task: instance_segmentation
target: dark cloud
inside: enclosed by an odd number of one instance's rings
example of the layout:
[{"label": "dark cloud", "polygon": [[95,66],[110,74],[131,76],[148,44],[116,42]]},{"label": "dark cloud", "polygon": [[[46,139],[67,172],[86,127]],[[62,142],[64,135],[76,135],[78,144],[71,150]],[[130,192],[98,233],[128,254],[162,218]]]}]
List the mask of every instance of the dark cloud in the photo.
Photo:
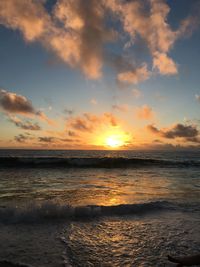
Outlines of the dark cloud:
[{"label": "dark cloud", "polygon": [[165,132],[163,132],[163,136],[167,138],[171,138],[172,139],[178,137],[196,137],[198,135],[198,131],[195,126],[190,125],[176,124],[174,127],[169,130],[168,130]]},{"label": "dark cloud", "polygon": [[10,113],[29,114],[36,114],[36,111],[31,102],[26,97],[10,92],[4,91],[6,90],[1,90],[0,93],[0,107],[5,111]]},{"label": "dark cloud", "polygon": [[180,138],[185,138],[189,141],[194,140],[196,140],[192,138],[197,138],[199,134],[199,132],[195,125],[185,125],[178,123],[167,129],[166,128],[160,130],[153,125],[148,125],[147,128],[149,130],[153,133],[165,138],[171,139]]},{"label": "dark cloud", "polygon": [[200,144],[200,137],[189,137],[188,136],[187,141],[194,143]]},{"label": "dark cloud", "polygon": [[74,114],[74,110],[72,109],[65,108],[63,112],[68,115],[70,116]]},{"label": "dark cloud", "polygon": [[71,137],[77,137],[78,135],[76,132],[72,131],[68,131],[68,135]]},{"label": "dark cloud", "polygon": [[25,121],[25,122],[22,121],[18,118],[13,116],[9,116],[9,120],[12,122],[18,127],[25,130],[31,130],[36,131],[41,130],[41,128],[38,123],[33,123],[29,121]]},{"label": "dark cloud", "polygon": [[86,120],[82,118],[77,118],[71,123],[71,127],[76,130],[82,131],[86,131],[90,132],[92,130],[92,126],[88,125],[88,124],[87,120]]},{"label": "dark cloud", "polygon": [[51,125],[55,125],[54,121],[50,120],[43,112],[34,108],[31,101],[26,98],[25,96],[19,95],[15,93],[6,91],[7,90],[0,90],[0,107],[9,117],[11,113],[12,114],[19,114],[21,115],[30,117],[31,116],[36,116],[42,120],[47,122],[47,123]]},{"label": "dark cloud", "polygon": [[68,143],[72,143],[77,142],[75,143],[82,142],[78,139],[66,138],[63,138],[59,139],[60,141]]},{"label": "dark cloud", "polygon": [[29,135],[26,135],[20,134],[16,136],[15,135],[14,140],[20,143],[24,143],[28,140],[30,139]]},{"label": "dark cloud", "polygon": [[16,126],[20,127],[21,129],[28,130],[36,131],[41,130],[41,128],[38,123],[31,123],[30,121],[26,121],[25,123],[22,122],[16,123]]},{"label": "dark cloud", "polygon": [[51,143],[55,141],[55,137],[38,137],[38,141],[44,143]]},{"label": "dark cloud", "polygon": [[143,143],[143,147],[144,149],[157,150],[172,150],[178,147],[176,146],[172,145],[174,144],[165,143],[167,144],[160,142],[152,142],[154,143],[144,144]]},{"label": "dark cloud", "polygon": [[156,139],[152,141],[154,142],[152,143],[160,144],[164,143],[160,140],[158,139]]},{"label": "dark cloud", "polygon": [[148,130],[155,134],[159,134],[160,132],[159,128],[158,130],[154,125],[148,125],[147,128]]}]

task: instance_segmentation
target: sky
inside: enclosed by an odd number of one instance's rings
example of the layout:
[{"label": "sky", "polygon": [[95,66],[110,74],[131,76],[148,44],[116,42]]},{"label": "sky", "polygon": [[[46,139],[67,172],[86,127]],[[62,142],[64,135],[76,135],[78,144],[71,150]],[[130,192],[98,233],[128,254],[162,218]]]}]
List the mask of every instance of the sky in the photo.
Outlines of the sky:
[{"label": "sky", "polygon": [[185,148],[196,149],[200,147],[200,0],[42,0],[0,0],[0,7],[0,148],[64,149],[180,149]]}]

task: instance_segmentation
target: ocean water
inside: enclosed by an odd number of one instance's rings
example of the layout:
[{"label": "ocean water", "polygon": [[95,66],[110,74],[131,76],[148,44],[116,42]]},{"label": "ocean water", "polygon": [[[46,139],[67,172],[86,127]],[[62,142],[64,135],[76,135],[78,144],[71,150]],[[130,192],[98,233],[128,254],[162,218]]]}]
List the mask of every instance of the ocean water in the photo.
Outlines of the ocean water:
[{"label": "ocean water", "polygon": [[200,252],[200,151],[94,151],[0,150],[0,241],[0,260],[7,260],[13,262],[21,262],[33,266],[87,266],[171,266],[166,257],[169,254],[187,255]]}]

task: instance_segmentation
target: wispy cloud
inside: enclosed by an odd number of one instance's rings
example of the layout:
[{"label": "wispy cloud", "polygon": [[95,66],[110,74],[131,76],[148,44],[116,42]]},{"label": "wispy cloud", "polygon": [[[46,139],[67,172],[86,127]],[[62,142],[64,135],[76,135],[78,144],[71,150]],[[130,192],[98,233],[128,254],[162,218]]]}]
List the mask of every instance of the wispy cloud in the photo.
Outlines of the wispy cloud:
[{"label": "wispy cloud", "polygon": [[16,135],[14,138],[15,141],[21,143],[26,143],[27,140],[31,140],[33,138],[28,134],[18,134],[20,135]]},{"label": "wispy cloud", "polygon": [[27,121],[27,119],[24,123],[22,120],[15,116],[11,115],[9,115],[9,120],[13,123],[18,127],[24,130],[38,131],[42,129],[41,128],[38,123],[32,123],[31,121]]},{"label": "wispy cloud", "polygon": [[[71,148],[77,148],[78,145],[80,147],[82,144],[80,140],[76,138],[77,139],[71,138],[64,138],[56,136],[48,136],[44,135],[46,136],[41,136],[33,138],[32,139],[32,143],[34,140],[34,146],[39,147],[57,148],[66,148],[64,147]],[[23,140],[23,136],[22,138],[22,142],[24,142]],[[16,138],[15,140],[17,141]]]},{"label": "wispy cloud", "polygon": [[51,143],[55,141],[55,137],[51,137],[43,136],[42,137],[38,137],[38,141],[44,143]]},{"label": "wispy cloud", "polygon": [[91,104],[93,105],[97,105],[97,103],[98,103],[96,99],[92,98],[90,101]]},{"label": "wispy cloud", "polygon": [[65,108],[63,112],[68,115],[70,116],[74,114],[74,110],[73,109]]},{"label": "wispy cloud", "polygon": [[196,94],[195,97],[198,102],[200,102],[200,95]]},{"label": "wispy cloud", "polygon": [[133,90],[132,88],[132,93],[135,98],[140,98],[142,95],[141,91],[139,89],[135,88]]},{"label": "wispy cloud", "polygon": [[72,131],[68,131],[68,136],[73,137],[78,137],[78,134],[76,132]]},{"label": "wispy cloud", "polygon": [[96,115],[92,113],[85,113],[79,116],[74,117],[69,119],[67,122],[67,127],[76,131],[85,132],[91,133],[92,132],[101,125],[105,125],[114,127],[118,126],[118,119],[111,113],[107,112],[100,115]]},{"label": "wispy cloud", "polygon": [[155,113],[151,107],[147,105],[143,105],[143,106],[136,108],[136,115],[138,119],[150,120],[154,118],[155,117]]},{"label": "wispy cloud", "polygon": [[129,106],[127,104],[123,104],[119,105],[120,104],[115,104],[111,106],[113,107],[112,108],[115,110],[122,112],[127,112],[129,110]]},{"label": "wispy cloud", "polygon": [[132,70],[127,71],[119,73],[117,76],[118,81],[123,82],[129,83],[132,84],[136,84],[142,81],[143,81],[147,80],[150,76],[150,72],[147,69],[147,65],[145,64],[143,64],[143,66],[136,68],[135,68]]}]

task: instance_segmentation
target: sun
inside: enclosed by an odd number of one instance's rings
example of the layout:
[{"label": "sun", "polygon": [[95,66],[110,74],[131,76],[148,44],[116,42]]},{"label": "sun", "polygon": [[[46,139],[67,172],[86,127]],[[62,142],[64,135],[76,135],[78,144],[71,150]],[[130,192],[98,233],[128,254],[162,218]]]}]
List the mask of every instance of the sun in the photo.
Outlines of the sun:
[{"label": "sun", "polygon": [[123,130],[119,128],[112,128],[110,129],[103,129],[101,132],[101,134],[99,134],[99,130],[95,135],[94,133],[92,143],[96,145],[94,146],[100,147],[103,149],[125,149],[130,142],[131,138],[130,134],[126,131]]},{"label": "sun", "polygon": [[106,145],[107,146],[112,148],[116,148],[120,147],[124,145],[124,141],[121,136],[113,135],[112,136],[108,136],[105,141]]}]

